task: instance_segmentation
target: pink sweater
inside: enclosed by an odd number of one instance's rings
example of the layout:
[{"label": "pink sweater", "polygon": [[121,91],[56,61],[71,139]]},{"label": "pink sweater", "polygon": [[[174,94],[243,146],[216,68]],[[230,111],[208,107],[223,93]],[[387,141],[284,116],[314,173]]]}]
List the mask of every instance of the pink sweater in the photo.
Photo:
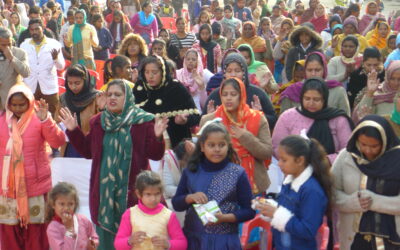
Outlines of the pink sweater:
[{"label": "pink sweater", "polygon": [[[281,114],[275,126],[272,136],[272,143],[274,151],[275,156],[277,156],[277,151],[280,141],[286,137],[290,135],[299,135],[303,129],[309,130],[313,124],[314,120],[310,118],[304,116],[297,111],[296,112],[296,108],[291,108]],[[333,138],[335,146],[336,153],[328,155],[330,162],[333,163],[341,149],[345,148],[352,132],[347,119],[342,116],[330,120],[329,125]]]},{"label": "pink sweater", "polygon": [[59,222],[54,220],[50,222],[47,228],[47,235],[49,243],[50,249],[55,250],[86,250],[90,238],[98,244],[98,237],[92,224],[86,217],[82,215],[76,214],[78,221],[78,230],[76,239],[69,237],[65,236],[66,229],[64,225]]},{"label": "pink sweater", "polygon": [[[168,233],[170,240],[169,239],[170,246],[169,250],[185,250],[187,247],[187,241],[183,233],[178,220],[175,213],[172,213],[170,219],[168,223]],[[130,217],[130,209],[127,209],[123,215],[121,219],[120,228],[119,226],[118,232],[115,239],[114,246],[117,250],[129,250],[133,247],[128,245],[128,241],[132,234],[132,229]],[[153,209],[150,209],[146,207],[139,201],[138,205],[140,209],[147,214],[152,215],[157,214],[165,207],[160,202],[157,207]]]},{"label": "pink sweater", "polygon": [[[51,182],[51,173],[50,162],[46,150],[46,143],[47,141],[52,148],[58,148],[65,144],[65,135],[50,116],[45,121],[41,122],[38,117],[34,115],[22,136],[23,144],[23,151],[25,175],[28,197],[42,195],[50,191],[52,183]],[[3,166],[3,159],[6,152],[6,145],[9,139],[8,124],[7,126],[5,111],[0,116],[0,178],[1,178]],[[2,192],[0,188],[0,196]]]},{"label": "pink sweater", "polygon": [[154,18],[153,22],[149,25],[145,26],[143,26],[140,22],[139,14],[137,12],[132,18],[130,21],[131,28],[133,29],[135,34],[140,34],[140,35],[144,34],[144,33],[148,35],[151,41],[158,37],[158,27],[157,18]]}]

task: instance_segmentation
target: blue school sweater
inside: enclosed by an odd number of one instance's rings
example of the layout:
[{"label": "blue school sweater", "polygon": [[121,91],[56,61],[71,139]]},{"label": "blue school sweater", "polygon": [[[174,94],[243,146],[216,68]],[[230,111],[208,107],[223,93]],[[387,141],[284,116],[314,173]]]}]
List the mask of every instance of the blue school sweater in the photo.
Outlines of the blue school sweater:
[{"label": "blue school sweater", "polygon": [[291,249],[302,250],[308,250],[317,249],[316,237],[318,230],[322,223],[327,206],[328,200],[324,191],[318,181],[312,175],[312,168],[310,165],[295,179],[290,175],[286,177],[277,200],[279,206],[275,213],[271,222],[273,235],[274,244],[277,250],[287,250]]}]

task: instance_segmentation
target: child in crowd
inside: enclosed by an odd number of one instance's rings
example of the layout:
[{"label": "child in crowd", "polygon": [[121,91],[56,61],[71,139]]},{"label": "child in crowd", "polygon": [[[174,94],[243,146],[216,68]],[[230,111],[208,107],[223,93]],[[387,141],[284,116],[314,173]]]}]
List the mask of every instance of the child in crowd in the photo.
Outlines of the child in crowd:
[{"label": "child in crowd", "polygon": [[[104,80],[105,84],[99,89],[102,91],[106,91],[108,83],[115,79],[125,79],[130,87],[133,88],[134,84],[132,82],[136,81],[137,77],[137,69],[132,70],[131,66],[131,62],[129,58],[125,56],[118,55],[112,59],[108,59],[105,63],[104,70]],[[135,78],[134,80],[134,76],[136,76]]]},{"label": "child in crowd", "polygon": [[[223,124],[217,121],[213,120],[200,131],[200,136],[198,140],[194,151],[186,169],[184,169],[176,194],[172,199],[172,203],[176,211],[182,211],[187,210],[184,227],[184,231],[188,241],[188,250],[207,249],[211,250],[224,249],[241,249],[241,245],[239,239],[238,224],[253,218],[255,213],[251,208],[252,191],[245,170],[240,166],[234,163],[238,158],[230,139],[230,136]],[[217,202],[222,212],[215,215],[218,220],[216,223],[209,223],[204,226],[194,209],[193,204],[204,204],[214,200]]]},{"label": "child in crowd", "polygon": [[243,23],[247,21],[253,21],[252,13],[251,12],[250,8],[246,7],[246,0],[237,0],[235,7],[234,14],[235,12],[235,17],[242,21]]},{"label": "child in crowd", "polygon": [[278,165],[286,176],[280,193],[277,200],[277,206],[270,201],[257,203],[256,208],[259,209],[262,215],[272,218],[271,225],[273,228],[273,241],[276,249],[317,249],[316,234],[323,221],[324,214],[330,214],[333,182],[330,173],[330,165],[323,148],[315,139],[310,139],[295,135],[291,135],[281,141],[278,149],[279,161]]},{"label": "child in crowd", "polygon": [[98,237],[90,220],[83,215],[79,214],[76,214],[79,204],[79,197],[76,188],[71,184],[64,182],[60,182],[50,191],[48,195],[46,217],[46,222],[48,223],[47,232],[50,248],[53,250],[93,250],[97,248],[98,244]]},{"label": "child in crowd", "polygon": [[94,59],[97,60],[104,60],[104,61],[108,59],[110,55],[110,50],[113,46],[114,40],[109,30],[105,27],[104,26],[104,22],[103,18],[101,14],[95,14],[91,17],[91,21],[92,25],[96,28],[98,39],[99,37],[99,46],[97,47],[93,47],[94,53]]},{"label": "child in crowd", "polygon": [[2,249],[24,249],[37,250],[48,249],[48,242],[46,234],[45,213],[45,194],[51,190],[51,168],[46,147],[47,143],[53,148],[60,148],[65,142],[65,135],[52,118],[48,111],[48,106],[42,98],[36,106],[32,91],[24,83],[18,83],[10,89],[6,102],[6,112],[0,112],[0,178],[1,182],[0,197],[0,236]]},{"label": "child in crowd", "polygon": [[115,239],[114,245],[117,250],[134,249],[159,249],[184,250],[187,246],[187,242],[175,214],[170,210],[161,204],[161,200],[163,191],[162,182],[160,177],[157,173],[146,170],[141,172],[137,177],[135,184],[135,192],[139,200],[139,204],[130,208],[123,214],[118,232]]},{"label": "child in crowd", "polygon": [[201,11],[199,15],[199,16],[197,24],[192,27],[192,32],[195,34],[199,33],[199,31],[200,27],[204,24],[211,24],[210,15],[210,13],[206,11]]}]

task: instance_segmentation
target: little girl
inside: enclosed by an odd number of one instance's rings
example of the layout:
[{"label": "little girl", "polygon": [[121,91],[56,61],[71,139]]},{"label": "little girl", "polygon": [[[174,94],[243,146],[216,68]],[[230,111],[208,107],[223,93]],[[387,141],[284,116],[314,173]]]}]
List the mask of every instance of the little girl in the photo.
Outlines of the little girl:
[{"label": "little girl", "polygon": [[205,10],[202,10],[199,15],[197,24],[192,27],[192,33],[196,34],[199,33],[199,28],[200,30],[201,25],[206,24],[210,24],[211,26],[211,20],[209,12]]},{"label": "little girl", "polygon": [[142,172],[137,176],[135,184],[135,192],[139,200],[139,204],[126,210],[122,217],[119,229],[115,239],[114,245],[116,250],[145,249],[159,249],[184,250],[187,246],[187,242],[176,216],[173,212],[160,203],[163,191],[161,178],[158,174],[147,170]]},{"label": "little girl", "polygon": [[[244,168],[232,162],[238,159],[231,142],[229,134],[222,123],[213,120],[203,127],[194,151],[187,167],[183,172],[176,194],[172,200],[173,207],[177,211],[182,211],[187,210],[184,227],[184,231],[188,241],[188,249],[196,250],[201,249],[215,250],[220,249],[241,249],[241,245],[239,239],[238,224],[251,219],[255,216],[255,212],[251,208],[252,191]],[[205,227],[191,204],[205,204],[213,200],[217,202],[221,212],[214,215],[219,220],[214,223],[208,223]]]},{"label": "little girl", "polygon": [[49,224],[47,230],[47,235],[50,247],[53,250],[93,250],[97,248],[98,244],[98,237],[90,220],[83,215],[75,214],[79,204],[79,200],[76,188],[71,184],[64,182],[60,182],[49,192],[48,196],[46,216],[46,220]]},{"label": "little girl", "polygon": [[271,224],[273,228],[273,241],[276,249],[317,249],[316,236],[318,230],[322,223],[323,217],[325,213],[330,214],[332,191],[333,184],[329,170],[330,165],[325,152],[320,144],[314,139],[306,139],[297,135],[291,135],[281,141],[278,149],[279,161],[278,165],[286,176],[280,193],[277,200],[278,205],[277,207],[271,203],[257,203],[256,208],[260,210],[262,215],[272,218]]}]

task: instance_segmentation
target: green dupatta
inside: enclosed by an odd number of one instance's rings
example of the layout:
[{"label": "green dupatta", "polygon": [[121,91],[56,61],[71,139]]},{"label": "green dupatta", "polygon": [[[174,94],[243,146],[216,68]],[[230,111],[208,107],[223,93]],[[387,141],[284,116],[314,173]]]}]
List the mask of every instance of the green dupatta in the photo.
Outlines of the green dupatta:
[{"label": "green dupatta", "polygon": [[127,208],[127,196],[130,168],[132,156],[132,140],[130,131],[131,125],[138,124],[153,120],[155,116],[135,106],[135,99],[131,90],[125,80],[115,80],[124,82],[125,94],[125,100],[124,107],[121,114],[114,114],[106,109],[101,115],[101,125],[105,132],[103,143],[103,147],[100,174],[100,198],[98,222],[101,227],[105,230],[115,234],[117,233],[122,215]]},{"label": "green dupatta", "polygon": [[84,58],[83,47],[82,35],[81,28],[85,26],[87,22],[87,18],[86,13],[85,11],[80,9],[76,11],[75,15],[78,14],[82,14],[84,18],[83,17],[83,22],[84,23],[80,24],[75,23],[74,26],[72,33],[73,49],[73,58],[75,59],[76,63],[86,66],[86,62]]}]

